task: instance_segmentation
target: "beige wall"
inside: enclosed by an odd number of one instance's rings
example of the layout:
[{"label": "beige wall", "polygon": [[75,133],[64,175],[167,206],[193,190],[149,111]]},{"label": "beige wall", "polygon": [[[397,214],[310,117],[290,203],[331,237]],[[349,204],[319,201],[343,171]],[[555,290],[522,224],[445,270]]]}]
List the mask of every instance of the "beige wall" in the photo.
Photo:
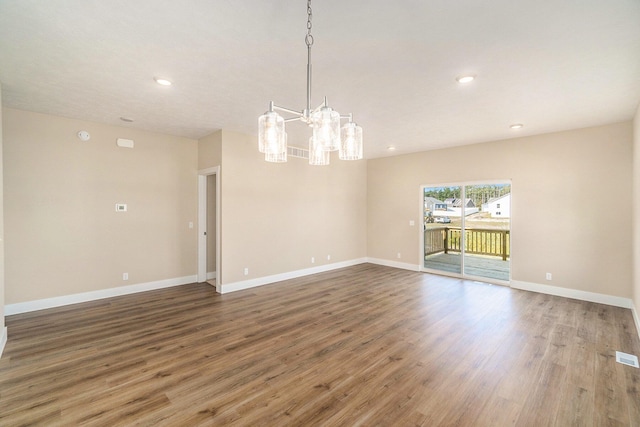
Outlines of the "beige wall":
[{"label": "beige wall", "polygon": [[[197,221],[197,182],[198,146],[194,140],[10,109],[4,109],[5,201],[6,303],[10,304],[180,277],[195,275],[197,262],[196,227],[189,229],[188,224]],[[118,148],[115,143],[118,137],[134,139],[135,149]],[[91,140],[83,143],[75,136],[80,129],[91,133]],[[127,203],[128,213],[115,213],[115,203]],[[123,272],[129,273],[129,281],[122,281]]]},{"label": "beige wall", "polygon": [[[220,165],[222,231],[220,281],[224,284],[367,257],[419,264],[420,185],[511,179],[513,184],[512,225],[512,279],[626,297],[634,297],[638,307],[638,273],[632,288],[632,241],[638,248],[638,224],[633,238],[631,228],[632,145],[639,146],[637,114],[634,138],[632,122],[351,163],[338,160],[334,153],[330,167],[311,167],[305,160],[293,158],[286,164],[268,164],[257,151],[255,137],[222,130],[199,141],[9,109],[4,110],[6,286],[5,301],[9,304],[196,274],[197,228],[188,229],[189,221],[197,222],[197,170]],[[132,150],[115,147],[116,137],[135,139],[136,148]],[[75,135],[81,128],[92,133],[91,141],[81,142]],[[114,204],[128,203],[128,213],[115,213]],[[640,185],[636,185],[634,198],[637,210]],[[545,272],[553,272],[553,282],[544,281]],[[122,281],[122,272],[129,272],[129,281]],[[606,206],[614,200],[614,215]],[[635,172],[640,161],[635,149]]]},{"label": "beige wall", "polygon": [[[368,161],[368,257],[419,265],[420,211],[420,186],[426,184],[440,184],[490,180],[512,179],[512,280],[544,284],[629,298],[632,278],[631,200],[632,152],[632,123],[625,123],[426,152],[387,158],[375,159]],[[553,273],[553,282],[545,281],[545,272]],[[416,226],[410,228],[408,220],[416,220]],[[401,252],[403,259],[396,259],[396,252]]]},{"label": "beige wall", "polygon": [[[3,169],[3,118],[1,104],[2,106],[2,86],[0,83],[0,340],[2,337],[4,332],[5,322],[4,316],[5,294],[5,266],[4,243],[4,199],[3,194],[4,190],[3,177],[4,176]],[[1,354],[2,349],[0,349]]]},{"label": "beige wall", "polygon": [[[268,164],[258,151],[255,137],[222,130],[221,206],[223,223],[221,232],[222,280],[224,284],[365,257],[366,253],[366,161],[351,162],[337,160],[337,153],[332,153],[332,165],[325,167],[310,166],[307,160],[292,158],[285,164]],[[248,277],[242,273],[245,267],[250,269]],[[311,264],[311,257],[315,257],[315,264]]]},{"label": "beige wall", "polygon": [[218,131],[214,133],[202,138],[198,142],[198,169],[200,170],[220,166],[222,162],[222,131]]},{"label": "beige wall", "polygon": [[640,316],[640,104],[636,112],[634,120],[633,155],[633,247],[633,264],[634,268],[633,275],[633,299],[636,311],[636,314]]}]

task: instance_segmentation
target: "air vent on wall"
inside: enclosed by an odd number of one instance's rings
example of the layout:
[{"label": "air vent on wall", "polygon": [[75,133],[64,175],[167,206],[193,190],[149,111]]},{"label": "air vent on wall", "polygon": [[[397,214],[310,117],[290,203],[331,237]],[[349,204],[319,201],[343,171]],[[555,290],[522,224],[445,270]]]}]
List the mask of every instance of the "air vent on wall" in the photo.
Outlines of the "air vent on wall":
[{"label": "air vent on wall", "polygon": [[293,157],[307,159],[309,159],[309,150],[307,149],[292,146],[288,146],[287,149],[288,156]]},{"label": "air vent on wall", "polygon": [[639,368],[639,364],[637,356],[617,351],[616,352],[616,361],[619,363],[623,364],[637,368]]}]

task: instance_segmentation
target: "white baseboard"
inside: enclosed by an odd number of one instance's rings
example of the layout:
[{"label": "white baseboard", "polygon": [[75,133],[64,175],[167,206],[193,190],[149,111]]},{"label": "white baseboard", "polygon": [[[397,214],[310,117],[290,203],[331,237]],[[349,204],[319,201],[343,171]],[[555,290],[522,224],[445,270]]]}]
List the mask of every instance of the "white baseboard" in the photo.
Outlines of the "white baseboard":
[{"label": "white baseboard", "polygon": [[385,266],[397,268],[407,270],[419,272],[421,267],[417,264],[413,264],[405,263],[389,260],[373,258],[367,258],[367,262],[370,263]]},{"label": "white baseboard", "polygon": [[2,332],[0,338],[0,359],[2,356],[2,354],[6,344],[7,340],[7,333],[8,335],[7,327],[4,327],[1,332]]},{"label": "white baseboard", "polygon": [[627,298],[579,290],[527,282],[511,280],[511,288],[558,296],[608,305],[631,309],[633,308],[633,303],[631,299]]},{"label": "white baseboard", "polygon": [[640,339],[640,318],[637,310],[635,306],[635,305],[631,308],[632,312],[636,328],[639,337]]},{"label": "white baseboard", "polygon": [[105,289],[101,290],[56,297],[5,305],[5,316],[68,305],[119,296],[142,292],[193,283],[197,281],[197,276],[193,275],[177,278],[169,279],[126,286]]},{"label": "white baseboard", "polygon": [[220,284],[216,283],[216,291],[222,294],[251,288],[277,282],[300,277],[333,270],[365,263],[367,262],[367,258],[361,258],[353,260],[329,264],[295,271],[257,278],[253,279],[225,284]]},{"label": "white baseboard", "polygon": [[206,280],[210,280],[218,278],[217,277],[217,272],[213,271],[215,272],[207,272],[206,275]]}]

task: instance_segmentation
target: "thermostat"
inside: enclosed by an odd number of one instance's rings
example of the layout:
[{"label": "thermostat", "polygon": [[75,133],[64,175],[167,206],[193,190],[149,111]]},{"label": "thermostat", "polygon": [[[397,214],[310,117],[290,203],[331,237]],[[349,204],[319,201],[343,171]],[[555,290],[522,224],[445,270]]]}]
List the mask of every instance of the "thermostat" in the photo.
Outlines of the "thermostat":
[{"label": "thermostat", "polygon": [[127,205],[125,204],[116,204],[115,207],[116,212],[126,212],[127,210]]}]

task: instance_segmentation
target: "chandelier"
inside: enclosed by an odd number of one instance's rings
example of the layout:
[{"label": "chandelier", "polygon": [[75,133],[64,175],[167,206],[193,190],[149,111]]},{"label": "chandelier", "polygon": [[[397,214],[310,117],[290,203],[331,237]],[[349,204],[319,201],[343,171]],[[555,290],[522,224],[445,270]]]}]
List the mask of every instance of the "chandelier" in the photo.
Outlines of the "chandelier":
[{"label": "chandelier", "polygon": [[[271,101],[267,112],[258,118],[259,131],[258,135],[259,151],[265,154],[265,161],[278,163],[287,161],[287,136],[284,123],[294,121],[301,121],[312,128],[312,135],[309,140],[309,164],[314,165],[328,165],[330,161],[330,152],[339,150],[339,158],[343,160],[358,160],[363,158],[362,128],[353,122],[352,114],[342,115],[328,106],[326,97],[321,105],[311,111],[311,50],[314,40],[311,33],[312,25],[312,17],[311,0],[307,0],[307,32],[305,39],[308,53],[307,70],[307,101],[306,108],[300,112],[295,110],[278,106]],[[284,118],[275,110],[294,115],[288,118]],[[341,127],[341,120],[349,120]]]}]

